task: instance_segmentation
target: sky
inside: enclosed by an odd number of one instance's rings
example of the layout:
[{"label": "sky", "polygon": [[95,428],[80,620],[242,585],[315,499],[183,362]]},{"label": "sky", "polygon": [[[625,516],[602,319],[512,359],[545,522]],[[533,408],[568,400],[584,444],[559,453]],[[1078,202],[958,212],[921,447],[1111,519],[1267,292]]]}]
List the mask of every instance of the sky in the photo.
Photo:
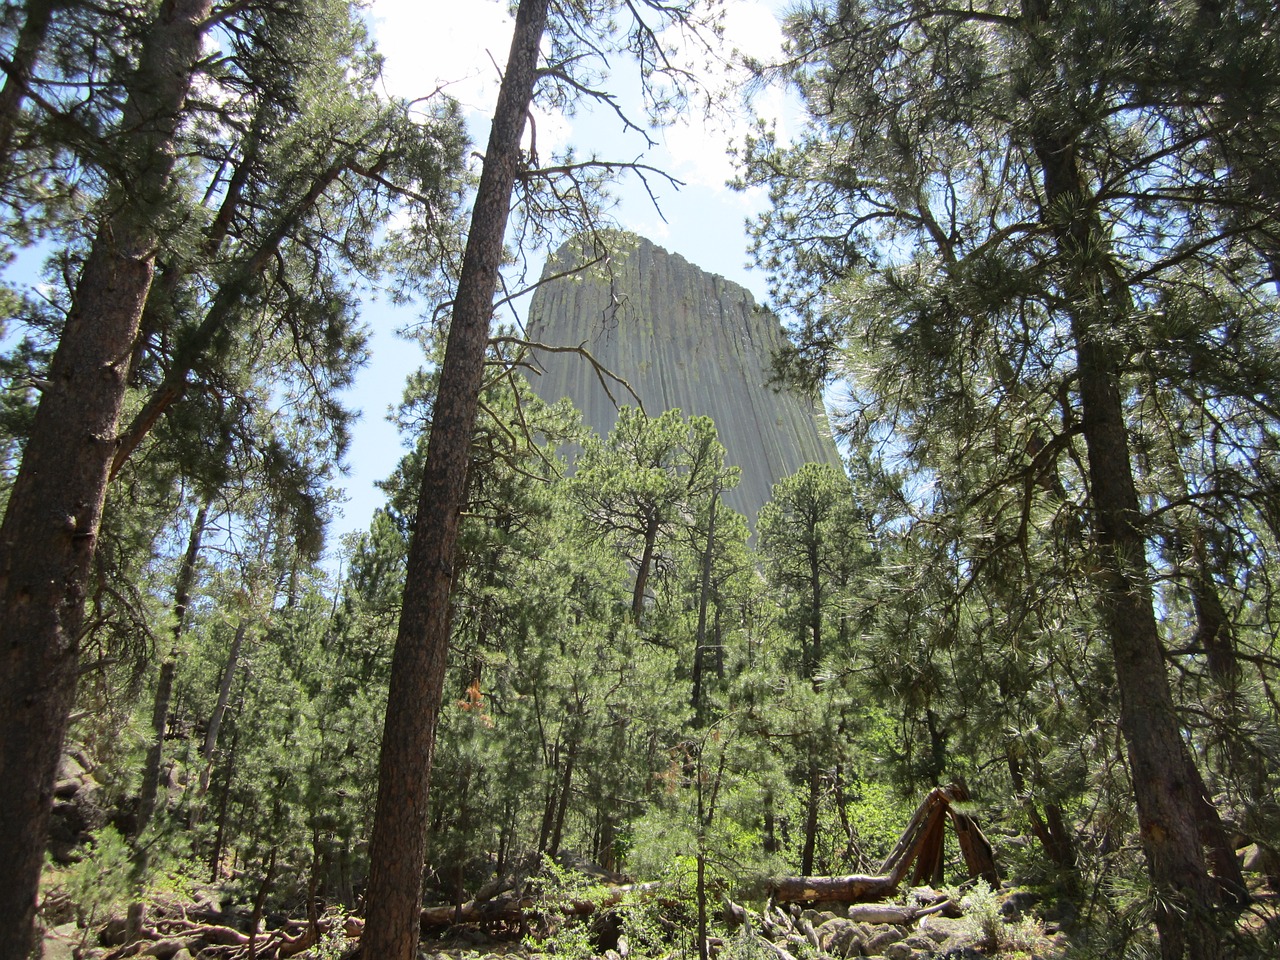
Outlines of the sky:
[{"label": "sky", "polygon": [[[760,117],[777,124],[786,138],[798,116],[794,101],[776,89],[757,93],[748,108],[739,92],[746,77],[741,72],[716,77],[710,85],[730,90],[727,102],[735,109],[709,118],[699,113],[651,135],[661,143],[640,158],[684,182],[680,190],[651,179],[661,210],[660,215],[638,182],[623,188],[614,215],[622,225],[703,268],[744,285],[764,303],[768,278],[748,268],[746,219],[763,210],[766,200],[761,191],[734,192],[725,184],[734,174],[727,151]],[[445,3],[416,0],[374,0],[369,10],[379,47],[386,59],[384,81],[390,94],[419,98],[442,86],[463,105],[472,139],[481,150],[488,137],[490,112],[498,90],[498,64],[504,64],[512,35],[507,0],[451,0]],[[395,427],[386,420],[387,410],[399,400],[406,376],[423,363],[418,346],[398,337],[395,330],[414,323],[423,307],[396,308],[371,299],[365,304],[364,318],[372,333],[370,362],[360,373],[347,402],[363,411],[347,459],[349,474],[341,480],[348,498],[329,533],[332,548],[344,533],[365,529],[383,498],[373,484],[389,475],[406,449]],[[643,139],[627,133],[615,115],[602,111],[571,117],[535,112],[540,154],[572,144],[579,157],[595,154],[602,159],[635,160],[644,148]],[[765,60],[780,50],[781,34],[775,13],[780,0],[726,0],[723,58],[737,50]],[[634,92],[635,82],[621,78],[615,89],[624,97]]]}]

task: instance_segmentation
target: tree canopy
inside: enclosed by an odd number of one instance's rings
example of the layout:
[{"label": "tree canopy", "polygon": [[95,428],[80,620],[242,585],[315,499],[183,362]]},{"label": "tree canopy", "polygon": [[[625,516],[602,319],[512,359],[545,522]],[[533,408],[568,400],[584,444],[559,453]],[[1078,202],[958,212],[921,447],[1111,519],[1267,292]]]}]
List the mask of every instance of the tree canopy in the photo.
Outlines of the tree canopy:
[{"label": "tree canopy", "polygon": [[[441,92],[411,103],[375,91],[381,66],[360,6],[341,0],[30,1],[0,10],[0,211],[5,256],[36,245],[47,259],[44,288],[4,291],[0,457],[0,862],[0,960],[28,960],[40,923],[74,911],[86,950],[160,951],[176,938],[255,956],[338,955],[346,929],[366,957],[414,957],[424,927],[481,916],[522,922],[530,949],[575,958],[603,953],[611,921],[643,956],[826,957],[841,952],[819,914],[743,908],[781,890],[874,888],[927,845],[911,876],[950,892],[983,862],[1041,910],[1019,927],[980,886],[963,895],[986,949],[1199,959],[1272,956],[1280,850],[1277,606],[1280,195],[1271,158],[1280,126],[1280,41],[1265,3],[808,1],[787,14],[785,58],[752,69],[800,92],[807,125],[794,141],[762,126],[742,146],[739,186],[766,188],[770,204],[749,229],[792,335],[777,372],[836,398],[843,467],[813,463],[778,481],[758,517],[740,517],[722,499],[739,479],[710,418],[624,407],[607,437],[585,431],[570,403],[543,404],[523,379],[520,331],[493,323],[532,257],[583,231],[607,266],[610,183],[638,160],[550,152],[526,129],[533,104],[600,109],[648,137],[699,93],[672,44],[715,36],[715,5],[521,0],[484,152],[468,146],[457,105]],[[366,530],[326,543],[353,417],[342,394],[368,353],[363,298],[380,282],[422,297],[424,361],[396,414],[406,449]],[[653,881],[610,900],[614,920],[584,928],[570,917],[606,906],[563,863],[607,879]],[[643,116],[628,115],[610,72],[634,61]],[[959,858],[941,839],[942,797],[961,834]]]}]

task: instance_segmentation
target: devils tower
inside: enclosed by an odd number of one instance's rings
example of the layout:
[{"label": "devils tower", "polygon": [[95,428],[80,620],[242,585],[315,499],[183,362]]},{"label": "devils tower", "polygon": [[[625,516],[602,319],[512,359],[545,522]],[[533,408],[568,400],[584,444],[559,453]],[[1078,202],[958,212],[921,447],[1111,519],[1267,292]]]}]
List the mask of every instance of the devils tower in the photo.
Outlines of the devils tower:
[{"label": "devils tower", "polygon": [[[549,261],[530,307],[527,330],[530,340],[552,346],[585,346],[603,367],[630,383],[651,417],[676,407],[686,414],[712,417],[729,461],[742,469],[741,483],[724,498],[753,524],[759,508],[770,499],[772,485],[808,462],[841,464],[824,411],[819,403],[770,384],[773,357],[785,342],[782,327],[774,314],[757,305],[746,288],[707,272],[637,236],[610,232],[592,246],[570,240]],[[576,354],[535,351],[530,379],[538,395],[551,403],[568,396],[594,431],[605,437],[616,420],[617,411],[588,360]],[[636,404],[624,387],[609,385],[618,404]],[[592,267],[581,269],[586,262],[600,258]]]}]

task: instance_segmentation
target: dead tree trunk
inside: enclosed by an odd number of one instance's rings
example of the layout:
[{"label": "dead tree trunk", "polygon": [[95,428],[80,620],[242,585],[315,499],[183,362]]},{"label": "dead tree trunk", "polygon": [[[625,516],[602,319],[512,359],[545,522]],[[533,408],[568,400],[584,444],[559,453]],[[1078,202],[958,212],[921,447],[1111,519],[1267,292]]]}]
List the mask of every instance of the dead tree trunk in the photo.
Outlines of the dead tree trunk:
[{"label": "dead tree trunk", "polygon": [[223,719],[225,715],[243,641],[247,630],[248,622],[242,618],[239,623],[230,648],[220,681],[219,692],[215,707],[210,717],[201,753],[204,765],[200,778],[200,795],[207,791],[212,770],[214,755]]},{"label": "dead tree trunk", "polygon": [[[144,883],[149,864],[149,845],[143,836],[157,805],[160,775],[163,764],[164,739],[167,728],[172,691],[191,587],[194,581],[196,561],[207,517],[208,507],[202,504],[198,510],[190,531],[188,544],[175,586],[173,645],[160,668],[153,710],[151,740],[145,762],[138,811],[133,858],[134,883],[140,887]],[[145,919],[145,904],[139,899],[129,906],[126,936],[131,941],[137,936]]]},{"label": "dead tree trunk", "polygon": [[928,880],[936,883],[941,866],[946,822],[950,820],[956,828],[967,869],[972,877],[983,877],[994,885],[999,882],[992,848],[972,818],[951,808],[951,803],[968,797],[961,784],[946,788],[934,788],[918,807],[896,845],[882,865],[879,874],[823,877],[807,876],[777,878],[769,884],[769,893],[776,902],[831,901],[854,902],[884,899],[894,893],[915,866],[911,883],[916,884]]}]

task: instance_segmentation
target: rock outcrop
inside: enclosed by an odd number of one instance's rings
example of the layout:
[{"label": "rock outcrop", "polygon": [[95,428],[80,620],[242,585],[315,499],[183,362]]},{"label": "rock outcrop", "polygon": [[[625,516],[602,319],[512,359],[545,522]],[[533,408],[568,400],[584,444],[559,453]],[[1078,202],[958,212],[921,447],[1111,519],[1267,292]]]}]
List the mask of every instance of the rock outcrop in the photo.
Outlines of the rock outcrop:
[{"label": "rock outcrop", "polygon": [[[581,242],[570,241],[550,260],[529,311],[528,334],[531,340],[558,347],[585,346],[600,364],[629,383],[651,417],[677,407],[685,414],[712,417],[729,460],[743,469],[739,487],[725,495],[728,503],[754,523],[757,511],[770,498],[772,485],[808,462],[841,464],[822,404],[769,384],[773,356],[784,343],[782,327],[774,315],[756,304],[749,291],[635,235],[610,233],[602,239],[608,246],[608,260],[575,273],[574,268],[597,255],[593,249],[584,259]],[[550,403],[568,396],[596,432],[606,436],[616,419],[616,408],[589,361],[576,354],[535,351],[533,362],[541,374],[529,374],[535,392]],[[624,387],[609,385],[618,405],[636,404]]]}]

